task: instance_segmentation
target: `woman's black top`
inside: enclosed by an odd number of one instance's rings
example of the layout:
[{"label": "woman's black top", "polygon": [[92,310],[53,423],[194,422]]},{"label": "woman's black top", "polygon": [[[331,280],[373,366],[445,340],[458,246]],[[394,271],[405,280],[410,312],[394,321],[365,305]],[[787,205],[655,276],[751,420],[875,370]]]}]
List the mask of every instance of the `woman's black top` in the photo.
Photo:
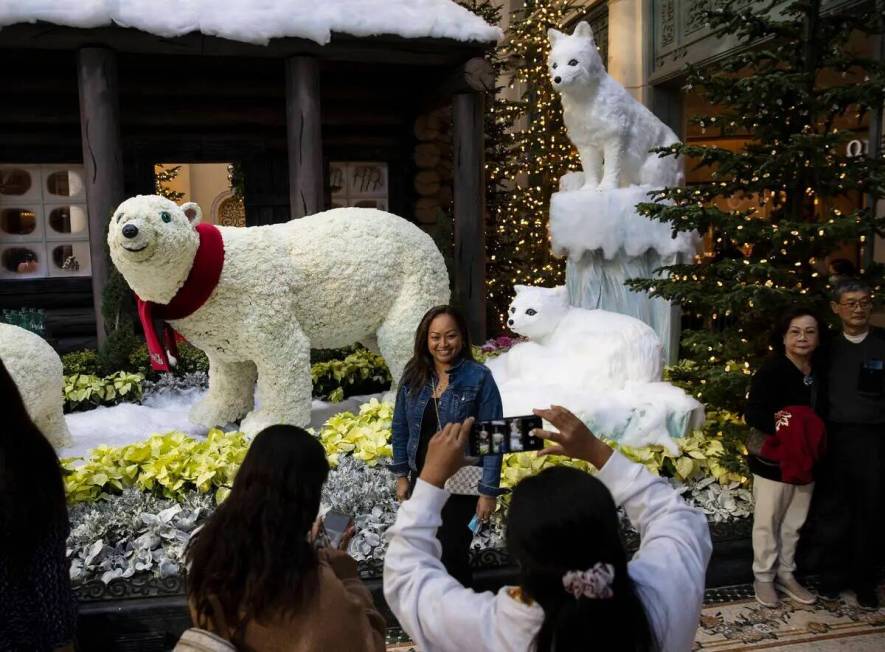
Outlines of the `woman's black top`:
[{"label": "woman's black top", "polygon": [[416,454],[416,464],[417,470],[416,477],[420,474],[424,464],[430,439],[435,435],[439,428],[436,411],[436,399],[431,396],[427,403],[421,422],[420,438]]},{"label": "woman's black top", "polygon": [[[753,376],[744,415],[746,424],[768,435],[775,434],[775,413],[787,406],[796,405],[809,406],[820,414],[818,406],[825,395],[821,390],[821,380],[814,367],[807,377],[783,353],[767,359]],[[771,480],[781,481],[780,468],[778,464],[763,460],[751,453],[748,457],[748,462],[751,472]]]}]

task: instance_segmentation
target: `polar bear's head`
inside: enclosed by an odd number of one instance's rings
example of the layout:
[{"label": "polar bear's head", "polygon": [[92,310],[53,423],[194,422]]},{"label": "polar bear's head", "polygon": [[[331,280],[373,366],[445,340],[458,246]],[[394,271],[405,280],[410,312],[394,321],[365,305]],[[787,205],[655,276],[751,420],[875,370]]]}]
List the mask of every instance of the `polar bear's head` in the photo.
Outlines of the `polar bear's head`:
[{"label": "polar bear's head", "polygon": [[196,203],[190,202],[180,206],[161,196],[134,196],[120,204],[111,217],[107,239],[112,260],[131,287],[142,299],[165,304],[173,297],[187,276],[199,243],[199,237],[193,226],[201,219],[201,210]]},{"label": "polar bear's head", "polygon": [[508,326],[515,332],[536,341],[544,341],[556,328],[569,309],[567,292],[565,286],[550,288],[532,286],[514,285],[516,294],[510,305],[508,317]]},{"label": "polar bear's head", "polygon": [[591,27],[586,21],[581,21],[570,36],[554,29],[547,30],[552,49],[548,56],[548,68],[554,88],[561,93],[592,84],[596,79],[606,73],[594,39]]}]

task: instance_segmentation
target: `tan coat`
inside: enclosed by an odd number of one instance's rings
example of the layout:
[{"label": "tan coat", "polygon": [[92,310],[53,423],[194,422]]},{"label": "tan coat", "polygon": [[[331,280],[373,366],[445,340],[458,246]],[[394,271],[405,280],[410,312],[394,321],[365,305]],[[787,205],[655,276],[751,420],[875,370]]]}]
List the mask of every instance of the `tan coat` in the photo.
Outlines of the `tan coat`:
[{"label": "tan coat", "polygon": [[[356,562],[345,553],[323,549],[319,555],[319,579],[317,592],[308,599],[304,607],[296,612],[268,618],[247,625],[244,643],[254,652],[384,652],[386,623],[382,615],[376,610],[370,593],[358,576]],[[196,626],[214,631],[213,624],[198,621],[197,615],[191,605],[191,617]],[[215,632],[225,636],[232,632]]]}]

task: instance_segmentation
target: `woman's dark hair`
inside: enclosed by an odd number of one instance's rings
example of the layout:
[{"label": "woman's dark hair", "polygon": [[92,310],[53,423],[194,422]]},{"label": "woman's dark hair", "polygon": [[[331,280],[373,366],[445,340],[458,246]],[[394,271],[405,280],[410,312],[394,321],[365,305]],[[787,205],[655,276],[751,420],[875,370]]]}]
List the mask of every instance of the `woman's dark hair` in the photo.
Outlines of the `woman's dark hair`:
[{"label": "woman's dark hair", "polygon": [[449,315],[455,322],[462,338],[462,347],[458,357],[462,359],[474,360],[471,346],[471,342],[465,319],[459,310],[450,305],[440,305],[429,309],[422,318],[416,331],[412,357],[405,367],[401,382],[412,394],[416,394],[430,381],[434,368],[434,363],[428,347],[428,340],[430,325],[435,318],[441,315]]},{"label": "woman's dark hair", "polygon": [[780,354],[785,354],[785,348],[783,340],[789,330],[791,322],[798,317],[809,316],[815,320],[818,330],[819,340],[822,344],[824,337],[824,330],[825,323],[814,309],[808,306],[797,305],[789,308],[780,315],[771,334],[771,344],[775,351]]},{"label": "woman's dark hair", "polygon": [[[1,555],[7,553],[20,560],[33,551],[37,543],[49,535],[54,528],[66,527],[67,517],[65,495],[61,469],[54,449],[29,416],[17,386],[2,361],[0,361],[0,398],[5,406],[2,425],[0,429],[0,535],[3,539]],[[13,563],[8,566],[14,568],[22,566]]]},{"label": "woman's dark hair", "polygon": [[[191,540],[187,552],[188,569],[187,578],[189,600],[198,617],[198,625],[212,622],[216,628],[227,627],[232,631],[234,645],[243,646],[242,637],[249,622],[270,615],[295,611],[316,588],[317,556],[307,537],[318,515],[322,488],[330,470],[322,444],[303,429],[288,424],[267,427],[255,437],[236,476],[231,492]],[[223,613],[215,614],[219,606]]]},{"label": "woman's dark hair", "polygon": [[[522,588],[544,609],[545,619],[537,637],[537,651],[569,652],[590,649],[637,652],[657,649],[647,615],[627,571],[627,557],[620,535],[617,511],[609,490],[597,479],[584,472],[569,467],[552,467],[520,482],[513,491],[507,523],[507,549],[519,565]],[[586,571],[599,562],[615,567],[610,599],[576,598],[563,587],[563,575],[569,571]]]}]

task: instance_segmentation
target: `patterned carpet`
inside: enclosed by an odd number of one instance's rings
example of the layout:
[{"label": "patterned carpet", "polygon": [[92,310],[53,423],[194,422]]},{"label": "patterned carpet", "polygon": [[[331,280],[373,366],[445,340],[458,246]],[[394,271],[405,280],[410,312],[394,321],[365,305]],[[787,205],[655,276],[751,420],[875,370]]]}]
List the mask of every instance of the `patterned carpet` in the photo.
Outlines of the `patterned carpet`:
[{"label": "patterned carpet", "polygon": [[[859,609],[852,593],[846,593],[838,600],[821,600],[816,605],[806,606],[785,598],[778,608],[764,608],[754,600],[750,585],[707,590],[705,604],[695,642],[694,650],[709,650],[719,652],[734,652],[748,650],[765,650],[769,652],[831,652],[840,651],[863,652],[882,652],[885,648],[885,607],[875,612]],[[391,629],[388,633],[388,651],[419,652],[400,629]],[[880,599],[885,606],[885,584],[879,587]]]}]

